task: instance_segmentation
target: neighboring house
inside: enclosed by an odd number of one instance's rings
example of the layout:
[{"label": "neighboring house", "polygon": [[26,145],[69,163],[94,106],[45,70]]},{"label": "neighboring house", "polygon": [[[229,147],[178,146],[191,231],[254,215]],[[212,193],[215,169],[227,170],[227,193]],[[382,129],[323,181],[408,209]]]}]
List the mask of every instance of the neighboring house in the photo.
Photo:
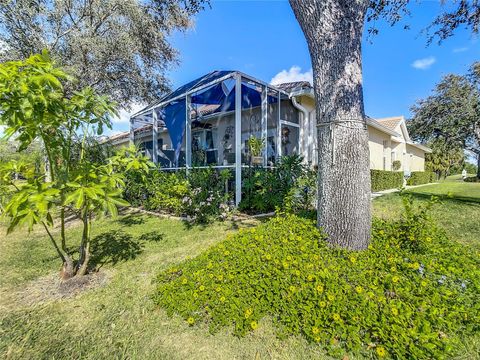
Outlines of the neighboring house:
[{"label": "neighboring house", "polygon": [[[252,163],[247,140],[252,137],[263,139],[264,145],[262,157],[254,159],[265,167],[274,165],[275,160],[284,155],[301,154],[310,165],[317,165],[317,133],[314,92],[309,82],[300,82],[272,85],[237,71],[214,71],[190,82],[170,93],[133,115],[130,120],[130,131],[112,136],[108,140],[113,146],[121,146],[133,142],[139,145],[147,155],[164,169],[187,169],[193,167],[210,166],[234,170],[235,198],[237,205],[241,198],[242,168]],[[410,140],[403,117],[373,120],[367,117],[370,153],[370,168],[375,169],[392,170],[392,162],[400,159],[402,172],[424,171],[424,155],[429,149]]]}]

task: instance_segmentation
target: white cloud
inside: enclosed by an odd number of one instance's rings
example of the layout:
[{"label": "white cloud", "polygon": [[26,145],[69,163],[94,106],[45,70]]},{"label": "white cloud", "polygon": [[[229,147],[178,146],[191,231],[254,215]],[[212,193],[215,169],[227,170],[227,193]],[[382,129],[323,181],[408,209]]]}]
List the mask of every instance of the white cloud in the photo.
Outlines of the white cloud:
[{"label": "white cloud", "polygon": [[453,49],[453,53],[459,53],[464,52],[468,50],[468,47],[459,47],[461,48],[457,48]]},{"label": "white cloud", "polygon": [[429,57],[415,60],[411,65],[413,67],[417,69],[424,70],[428,69],[436,62],[436,58],[432,56]]},{"label": "white cloud", "polygon": [[313,81],[313,73],[312,69],[305,72],[301,72],[302,69],[298,66],[293,66],[288,70],[283,70],[278,73],[271,79],[270,84],[278,84],[290,82],[303,81],[309,81],[312,85]]},{"label": "white cloud", "polygon": [[120,109],[118,117],[113,117],[112,119],[112,123],[117,124],[125,123],[129,123],[129,119],[131,115],[137,112],[142,109],[145,105],[146,104],[141,104],[135,103],[131,105],[131,107],[130,112],[124,109]]}]

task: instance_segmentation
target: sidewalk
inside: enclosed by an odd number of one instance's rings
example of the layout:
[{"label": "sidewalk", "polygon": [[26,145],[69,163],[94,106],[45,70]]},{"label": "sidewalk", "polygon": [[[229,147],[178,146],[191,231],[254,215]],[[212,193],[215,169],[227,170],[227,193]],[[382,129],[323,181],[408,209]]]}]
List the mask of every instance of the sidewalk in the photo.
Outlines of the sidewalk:
[{"label": "sidewalk", "polygon": [[[381,196],[387,194],[394,193],[400,191],[400,189],[387,189],[389,190],[385,190],[371,193],[371,198],[373,199]],[[411,186],[405,186],[403,189],[407,190],[430,185],[439,184],[438,182],[434,182],[436,183],[431,183],[419,185]]]}]

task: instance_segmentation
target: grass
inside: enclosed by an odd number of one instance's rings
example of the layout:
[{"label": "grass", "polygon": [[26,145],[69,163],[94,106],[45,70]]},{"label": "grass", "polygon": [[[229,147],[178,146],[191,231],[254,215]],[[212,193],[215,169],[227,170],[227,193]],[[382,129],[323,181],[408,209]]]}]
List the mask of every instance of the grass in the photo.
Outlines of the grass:
[{"label": "grass", "polygon": [[[406,191],[418,201],[423,202],[427,201],[433,196],[440,198],[440,204],[433,207],[432,214],[434,218],[447,232],[450,238],[458,241],[463,244],[472,246],[480,250],[480,183],[464,183],[457,175],[437,184],[428,185],[412,188]],[[392,193],[375,199],[373,203],[373,214],[379,217],[390,218],[399,216],[402,210],[401,199],[399,193]]]},{"label": "grass", "polygon": [[[211,335],[205,326],[188,327],[180,317],[168,318],[164,311],[154,306],[151,297],[155,287],[152,281],[159,271],[201,253],[211,246],[223,240],[226,233],[234,231],[240,226],[251,226],[252,223],[233,223],[215,224],[205,227],[186,228],[180,221],[140,215],[125,215],[116,220],[103,219],[95,223],[93,233],[96,238],[97,255],[94,261],[108,277],[106,284],[66,299],[50,299],[44,294],[42,300],[33,304],[30,300],[45,292],[41,280],[56,276],[60,266],[51,247],[40,228],[31,233],[19,230],[5,238],[5,228],[0,224],[0,314],[0,359],[61,358],[207,359],[328,359],[323,350],[299,337],[290,337],[280,340],[275,336],[273,326],[268,319],[261,322],[258,331],[243,338],[232,337],[230,328]],[[432,214],[447,231],[451,238],[480,250],[480,184],[467,184],[450,181],[437,185],[431,185],[410,190],[411,194],[423,202],[430,194],[445,195]],[[401,212],[401,200],[398,194],[389,194],[373,200],[374,215],[387,217],[396,216]],[[480,337],[468,341],[460,351],[462,359],[480,359]],[[68,233],[80,237],[80,227],[72,223]],[[359,358],[350,354],[349,359]]]}]

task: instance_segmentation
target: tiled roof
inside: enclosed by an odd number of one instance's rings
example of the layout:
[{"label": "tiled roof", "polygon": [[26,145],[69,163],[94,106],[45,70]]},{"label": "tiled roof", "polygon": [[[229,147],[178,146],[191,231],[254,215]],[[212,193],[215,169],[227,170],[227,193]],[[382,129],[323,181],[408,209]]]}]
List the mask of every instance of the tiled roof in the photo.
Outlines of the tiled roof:
[{"label": "tiled roof", "polygon": [[388,128],[393,130],[397,127],[400,122],[404,120],[403,116],[395,116],[397,117],[392,117],[377,119],[375,120],[384,126]]},{"label": "tiled roof", "polygon": [[307,81],[298,81],[296,82],[291,82],[279,84],[277,84],[273,85],[278,88],[287,92],[293,92],[291,91],[307,88],[312,88],[311,84]]},{"label": "tiled roof", "polygon": [[[197,108],[198,115],[203,116],[208,115],[216,111],[220,106],[219,104],[209,104],[205,105],[202,105]],[[196,113],[194,109],[191,113],[191,117],[195,117],[196,115]]]}]

